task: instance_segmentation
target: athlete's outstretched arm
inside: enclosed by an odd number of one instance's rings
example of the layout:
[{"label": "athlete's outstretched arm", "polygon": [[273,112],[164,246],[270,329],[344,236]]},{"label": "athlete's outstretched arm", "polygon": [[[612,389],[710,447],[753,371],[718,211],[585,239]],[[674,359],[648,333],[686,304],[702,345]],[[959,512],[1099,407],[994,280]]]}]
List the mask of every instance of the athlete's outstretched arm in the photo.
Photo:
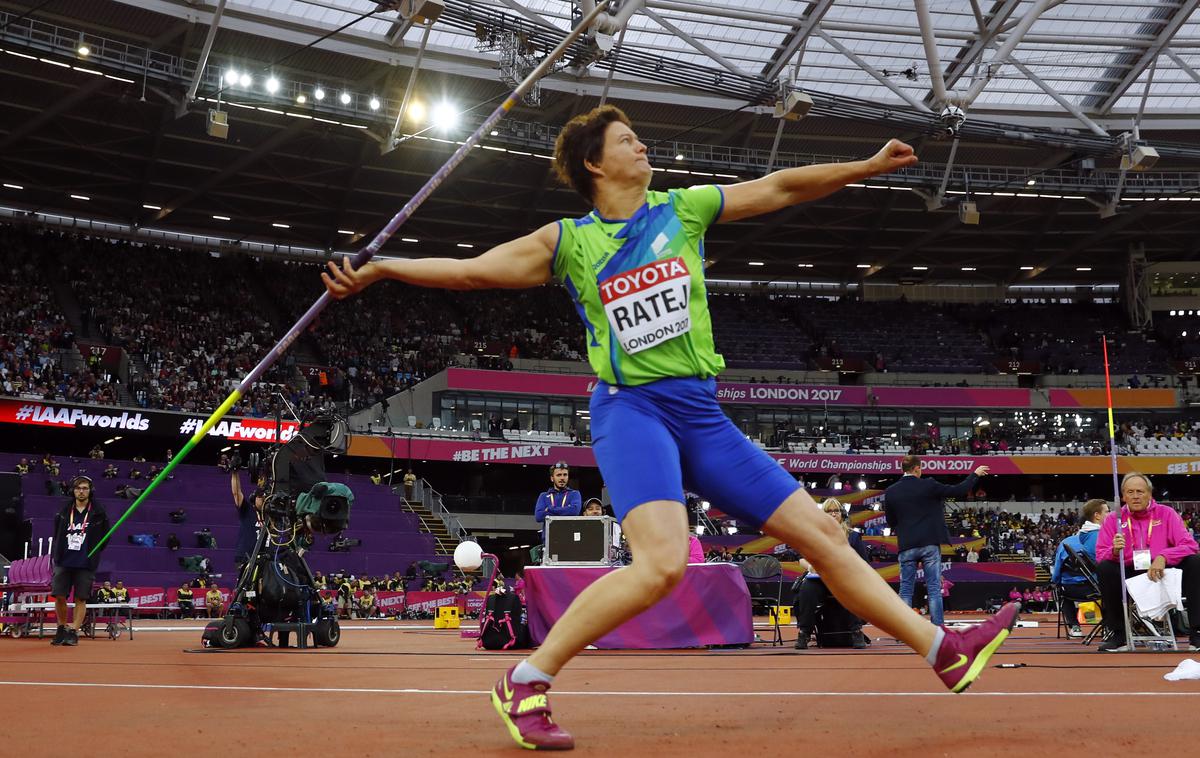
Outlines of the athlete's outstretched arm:
[{"label": "athlete's outstretched arm", "polygon": [[912,147],[893,138],[877,154],[867,160],[812,165],[780,170],[759,179],[722,187],[724,195],[724,208],[718,220],[723,222],[734,221],[771,212],[797,204],[822,198],[842,188],[847,184],[914,165],[918,161]]},{"label": "athlete's outstretched arm", "polygon": [[551,267],[560,232],[557,223],[550,223],[530,234],[497,246],[476,257],[468,259],[433,258],[402,260],[372,260],[357,270],[352,267],[349,257],[344,257],[340,268],[333,260],[328,263],[328,271],[321,274],[322,280],[333,297],[340,299],[356,293],[381,279],[394,279],[418,286],[459,290],[487,289],[491,288],[518,289],[539,286],[549,281],[552,275]]}]

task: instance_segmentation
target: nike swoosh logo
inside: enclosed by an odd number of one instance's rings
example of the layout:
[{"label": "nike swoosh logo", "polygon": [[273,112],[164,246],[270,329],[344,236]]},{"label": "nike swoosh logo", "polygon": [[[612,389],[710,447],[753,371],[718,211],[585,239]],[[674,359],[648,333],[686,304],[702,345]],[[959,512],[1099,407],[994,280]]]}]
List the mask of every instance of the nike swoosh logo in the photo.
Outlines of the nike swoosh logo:
[{"label": "nike swoosh logo", "polygon": [[950,665],[938,673],[945,674],[967,664],[968,660],[968,656],[960,653],[958,656],[958,661]]},{"label": "nike swoosh logo", "polygon": [[502,687],[504,695],[504,699],[507,701],[511,701],[513,697],[514,692],[510,689],[509,684],[507,677],[505,677],[502,683]]}]

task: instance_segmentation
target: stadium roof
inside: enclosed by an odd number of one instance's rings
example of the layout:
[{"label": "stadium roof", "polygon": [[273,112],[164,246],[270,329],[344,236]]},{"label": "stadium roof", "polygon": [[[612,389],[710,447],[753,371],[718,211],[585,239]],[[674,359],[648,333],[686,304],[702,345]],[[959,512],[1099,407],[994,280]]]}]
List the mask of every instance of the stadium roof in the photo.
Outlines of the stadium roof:
[{"label": "stadium roof", "polygon": [[[1200,256],[1200,222],[1191,201],[1200,185],[1200,0],[846,0],[648,1],[605,57],[594,44],[573,51],[572,64],[544,81],[536,103],[522,106],[422,209],[406,229],[415,243],[393,242],[393,254],[467,254],[548,221],[587,210],[568,192],[551,186],[546,159],[556,128],[608,92],[652,145],[661,187],[752,178],[772,167],[865,156],[892,135],[914,142],[924,160],[920,169],[755,223],[714,228],[709,247],[715,276],[841,281],[861,279],[1118,281],[1132,245],[1144,244],[1149,260],[1188,261]],[[197,67],[218,0],[58,0],[33,6],[0,0],[0,78],[0,171],[1,203],[247,239],[274,239],[291,245],[344,249],[376,230],[433,172],[466,131],[437,134],[402,125],[392,134],[416,57],[422,56],[413,97],[430,105],[444,98],[464,110],[468,125],[509,89],[501,77],[518,75],[569,27],[578,2],[567,0],[448,0],[420,52],[424,28],[374,0],[225,0],[206,67]],[[1148,172],[1120,172],[1119,160],[1138,144],[1130,135],[1134,122],[1163,158]],[[781,91],[802,90],[814,99],[812,113],[802,121],[775,120],[770,113]],[[206,137],[203,119],[218,100],[229,113],[229,139]],[[966,111],[956,140],[946,131],[941,112],[952,103]],[[970,199],[983,215],[978,227],[960,223],[957,208]],[[252,88],[222,83],[230,68],[255,76]],[[84,67],[73,49],[84,41],[93,49]],[[261,91],[268,74],[282,81],[278,94]],[[319,106],[311,97],[319,86],[332,95]]]}]

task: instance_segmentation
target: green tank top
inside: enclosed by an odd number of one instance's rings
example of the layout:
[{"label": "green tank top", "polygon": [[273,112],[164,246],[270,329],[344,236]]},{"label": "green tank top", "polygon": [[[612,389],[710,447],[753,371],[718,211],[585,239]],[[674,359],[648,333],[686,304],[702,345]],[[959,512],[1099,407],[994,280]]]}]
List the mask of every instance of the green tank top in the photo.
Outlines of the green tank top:
[{"label": "green tank top", "polygon": [[663,192],[647,191],[646,201],[629,220],[605,220],[595,211],[581,218],[559,220],[560,236],[552,264],[554,277],[565,286],[585,327],[589,363],[600,379],[611,384],[638,385],[669,377],[714,377],[724,368],[724,361],[715,349],[704,278],[704,232],[722,213],[724,196],[715,184]]}]

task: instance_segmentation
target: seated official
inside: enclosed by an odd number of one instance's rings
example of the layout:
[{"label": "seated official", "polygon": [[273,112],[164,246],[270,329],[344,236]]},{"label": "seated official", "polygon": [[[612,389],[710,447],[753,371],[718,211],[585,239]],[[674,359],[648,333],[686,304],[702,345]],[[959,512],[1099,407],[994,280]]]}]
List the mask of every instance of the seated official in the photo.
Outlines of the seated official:
[{"label": "seated official", "polygon": [[[617,565],[621,564],[620,548],[622,540],[622,532],[620,526],[615,521],[611,524],[613,536],[609,558],[612,564]],[[581,515],[587,517],[601,517],[606,516],[602,502],[599,498],[592,497],[585,502]],[[692,536],[693,543],[690,548],[689,557],[689,563],[698,562],[704,562],[704,557],[702,547],[697,560],[696,547],[698,541]]]},{"label": "seated official", "polygon": [[221,594],[215,583],[210,583],[205,598],[208,614],[210,618],[219,618],[222,614],[222,599]]},{"label": "seated official", "polygon": [[111,602],[118,603],[129,603],[129,590],[123,585],[123,581],[118,580],[116,586],[112,588],[111,597]]},{"label": "seated official", "polygon": [[180,618],[191,617],[194,612],[194,598],[193,591],[186,582],[179,589],[177,595],[177,603]]},{"label": "seated official", "polygon": [[358,599],[358,614],[360,618],[372,618],[378,616],[378,609],[376,595],[373,587],[368,586]]},{"label": "seated official", "polygon": [[[840,604],[816,572],[807,561],[801,561],[801,565],[806,569],[806,574],[799,583],[794,603],[794,609],[798,633],[795,649],[800,650],[807,649],[816,625],[818,611],[823,605],[826,616],[834,608],[841,608]],[[850,529],[841,502],[834,498],[828,498],[822,504],[822,510],[840,524],[851,547],[866,561],[867,556],[861,534]],[[849,632],[847,643],[856,649],[863,649],[868,645],[861,631],[862,621],[856,619]]]},{"label": "seated official", "polygon": [[1051,582],[1058,587],[1063,616],[1067,621],[1069,637],[1083,637],[1077,618],[1077,602],[1088,600],[1092,591],[1085,578],[1070,559],[1066,549],[1068,545],[1077,555],[1087,554],[1094,562],[1096,558],[1096,546],[1101,526],[1109,512],[1108,502],[1100,499],[1091,499],[1081,508],[1081,527],[1077,533],[1066,538],[1058,546],[1051,574]]},{"label": "seated official", "polygon": [[1146,574],[1153,582],[1161,581],[1167,568],[1182,569],[1182,594],[1185,599],[1190,629],[1190,647],[1193,652],[1200,649],[1200,548],[1176,511],[1153,500],[1153,485],[1146,475],[1134,472],[1126,475],[1121,482],[1121,495],[1125,505],[1119,513],[1109,515],[1102,524],[1096,545],[1106,639],[1098,648],[1106,653],[1127,648],[1124,624],[1121,614],[1123,591],[1118,561],[1123,549],[1126,577]]},{"label": "seated official", "polygon": [[109,603],[113,602],[113,587],[110,581],[105,581],[101,586],[94,591],[93,596],[94,602],[99,603]]}]

